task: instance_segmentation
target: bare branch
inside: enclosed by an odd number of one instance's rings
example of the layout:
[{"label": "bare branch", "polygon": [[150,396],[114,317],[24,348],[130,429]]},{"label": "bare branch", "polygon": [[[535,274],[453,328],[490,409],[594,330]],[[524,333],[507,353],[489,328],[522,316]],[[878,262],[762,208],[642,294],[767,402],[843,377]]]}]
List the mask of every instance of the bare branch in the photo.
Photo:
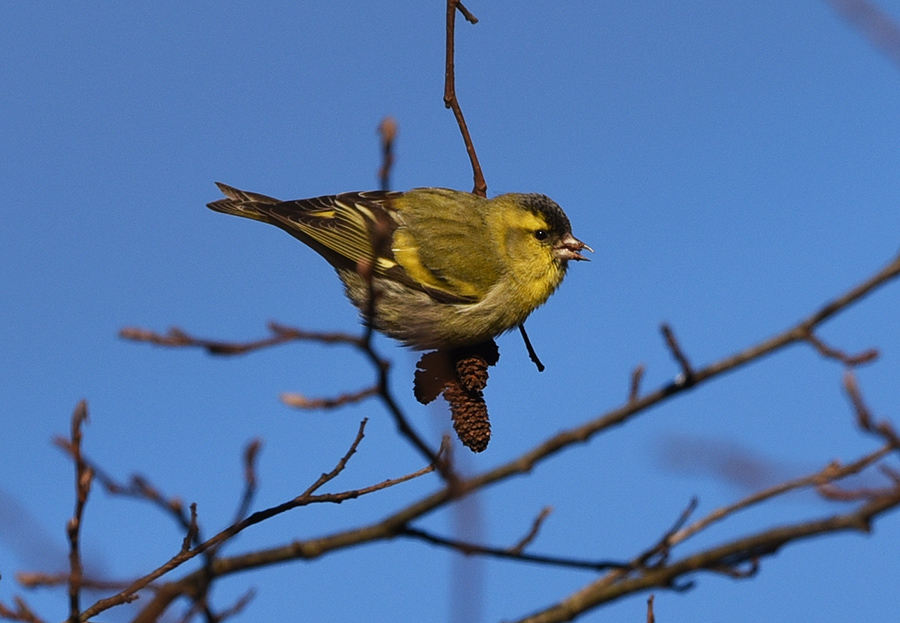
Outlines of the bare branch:
[{"label": "bare branch", "polygon": [[553,556],[545,556],[511,551],[511,548],[497,548],[485,546],[439,536],[427,531],[411,527],[403,527],[395,534],[418,539],[439,546],[455,550],[466,555],[481,555],[503,559],[507,559],[550,566],[598,571],[628,567],[628,563],[616,561],[596,561]]},{"label": "bare branch", "polygon": [[[318,489],[341,473],[363,438],[366,420],[362,420],[357,435],[348,450],[331,471],[323,474],[299,496],[282,504],[254,513],[224,530],[190,550],[183,550],[157,569],[135,581],[115,596],[98,601],[83,613],[82,621],[121,603],[138,598],[136,594],[154,581],[194,557],[219,546],[244,530],[269,518],[296,508],[315,503],[341,503],[400,484],[434,471],[435,465],[431,464],[417,471],[395,479],[391,479],[363,488],[336,493],[314,494]],[[176,582],[161,588],[136,621],[155,621],[169,603],[180,595],[193,592],[198,586],[211,579],[239,569],[255,567],[276,562],[270,550],[262,551],[226,559],[220,558],[212,561],[208,567],[197,571]],[[284,560],[309,556],[309,552],[300,550],[296,542],[275,554]],[[244,566],[235,568],[234,560],[240,560]]]},{"label": "bare branch", "polygon": [[518,554],[522,553],[527,546],[534,541],[544,521],[548,518],[552,511],[552,507],[548,506],[543,508],[535,519],[529,532],[513,546],[507,549],[511,553]]},{"label": "bare branch", "polygon": [[381,138],[382,158],[382,162],[378,174],[381,190],[386,191],[390,190],[390,174],[394,161],[394,153],[393,148],[396,138],[398,130],[398,125],[395,119],[387,115],[380,123],[378,127],[378,132]]},{"label": "bare branch", "polygon": [[197,507],[196,503],[190,503],[190,517],[188,522],[186,534],[182,542],[181,551],[182,554],[188,552],[191,546],[198,538],[199,532],[199,528],[197,516]]},{"label": "bare branch", "polygon": [[530,359],[536,366],[539,372],[543,372],[546,368],[539,358],[532,344],[526,331],[524,323],[519,324],[520,333],[524,342]]},{"label": "bare branch", "polygon": [[282,393],[280,397],[283,403],[287,405],[295,408],[307,410],[320,409],[331,409],[360,402],[370,397],[378,395],[381,390],[380,386],[376,385],[356,392],[342,394],[333,398],[321,398],[311,399],[296,393]]},{"label": "bare branch", "polygon": [[871,362],[877,359],[880,353],[875,349],[869,349],[855,355],[849,354],[829,346],[814,334],[811,331],[803,338],[808,342],[821,354],[826,357],[838,360],[848,366],[856,366]]},{"label": "bare branch", "polygon": [[[601,431],[626,421],[651,405],[657,404],[685,390],[684,386],[669,384],[583,425],[559,433],[512,460],[493,469],[465,480],[459,480],[395,513],[375,524],[306,541],[295,542],[288,546],[217,560],[214,567],[217,574],[298,558],[310,558],[354,544],[390,538],[403,534],[410,522],[454,499],[491,484],[531,470],[536,465],[568,446],[585,441]],[[690,570],[735,567],[796,538],[835,530],[860,529],[876,516],[900,503],[900,493],[895,497],[885,496],[869,502],[857,512],[787,528],[785,532],[769,531],[648,571],[641,577],[614,581],[611,599],[634,591],[656,586],[671,588],[676,579]],[[900,274],[900,256],[875,275],[825,306],[797,325],[744,351],[694,371],[696,385],[803,339],[803,331],[822,322]],[[605,566],[621,569],[620,562]],[[522,556],[524,561],[535,557]],[[506,551],[498,556],[510,556]]]},{"label": "bare branch", "polygon": [[369,419],[364,418],[361,422],[356,436],[349,449],[330,472],[324,473],[302,494],[295,499],[307,498],[322,486],[335,478],[344,470],[349,460],[356,451],[364,436],[365,425]]},{"label": "bare branch", "polygon": [[468,22],[474,25],[478,23],[478,20],[461,2],[457,1],[456,3],[456,7]]},{"label": "bare branch", "polygon": [[629,391],[628,400],[629,403],[636,401],[639,397],[640,393],[640,385],[645,373],[645,366],[642,364],[638,364],[632,371]]},{"label": "bare branch", "polygon": [[854,374],[848,370],[844,376],[844,387],[850,399],[855,411],[858,424],[862,430],[868,433],[873,434],[887,441],[895,448],[900,448],[900,438],[888,421],[874,422],[870,411],[865,404],[860,391]]},{"label": "bare branch", "polygon": [[[434,462],[437,455],[422,439],[411,426],[391,393],[389,383],[389,373],[390,364],[375,351],[371,342],[372,326],[369,322],[363,337],[337,332],[311,332],[270,322],[268,326],[274,335],[270,338],[241,343],[219,341],[196,338],[175,327],[163,336],[148,330],[133,328],[125,328],[120,331],[120,336],[127,339],[174,347],[197,347],[205,349],[209,353],[219,355],[236,355],[292,341],[313,341],[329,344],[339,343],[352,345],[363,352],[378,372],[378,382],[376,386],[353,394],[347,394],[334,399],[322,399],[308,400],[296,394],[286,394],[281,398],[290,406],[305,408],[331,408],[358,401],[377,394],[397,424],[398,429],[429,462]],[[371,308],[368,317],[375,311]],[[374,301],[374,291],[370,300]]]},{"label": "bare branch", "polygon": [[7,620],[13,621],[17,621],[25,623],[45,623],[44,620],[34,613],[22,598],[17,596],[12,599],[14,599],[15,609],[8,608],[0,601],[0,617]]},{"label": "bare branch", "polygon": [[[746,536],[680,559],[670,564],[644,570],[633,577],[625,577],[611,584],[602,578],[578,591],[569,597],[537,613],[518,620],[517,623],[553,623],[569,621],[579,614],[633,593],[655,588],[671,589],[680,586],[675,582],[678,578],[703,570],[720,573],[727,573],[733,577],[746,577],[754,572],[761,557],[774,554],[784,545],[826,534],[850,530],[868,532],[872,520],[886,511],[900,505],[900,486],[889,494],[872,500],[850,512],[821,519],[774,528]],[[739,565],[750,564],[746,570],[740,572]]]},{"label": "bare branch", "polygon": [[453,112],[462,135],[473,170],[474,180],[473,194],[483,197],[486,197],[487,187],[483,173],[456,94],[455,83],[455,54],[454,49],[456,12],[458,9],[471,24],[477,23],[477,19],[466,10],[458,0],[447,0],[446,23],[446,52],[444,102],[446,108],[450,108]]},{"label": "bare branch", "polygon": [[[82,454],[81,459],[92,471],[94,478],[109,494],[133,498],[150,502],[172,516],[182,528],[187,529],[191,524],[190,518],[186,513],[182,501],[176,497],[166,498],[143,476],[137,474],[132,475],[128,484],[122,484],[116,481],[95,463]],[[54,439],[55,444],[75,460],[75,450],[69,441],[60,437]]]},{"label": "bare branch", "polygon": [[82,587],[83,569],[80,553],[80,530],[85,506],[88,498],[93,477],[93,471],[87,463],[82,459],[82,428],[88,419],[87,403],[83,400],[76,406],[71,419],[71,447],[75,471],[76,504],[73,516],[67,523],[67,534],[70,546],[69,553],[70,570],[68,584],[69,606],[69,621],[74,623],[79,620],[80,610],[80,592]]},{"label": "bare branch", "polygon": [[634,567],[655,566],[660,566],[668,559],[670,551],[674,543],[673,537],[684,525],[696,509],[699,502],[697,498],[693,497],[674,523],[659,540],[656,544],[649,548],[636,559],[632,566]]},{"label": "bare branch", "polygon": [[237,522],[247,516],[258,488],[258,483],[256,466],[256,462],[260,450],[262,446],[262,440],[257,438],[250,441],[245,448],[244,453],[244,478],[245,484],[240,503],[234,517],[234,522]]},{"label": "bare branch", "polygon": [[694,372],[686,356],[681,349],[670,326],[664,322],[660,328],[667,344],[673,356],[679,364],[681,368],[681,377],[680,384],[687,386],[693,385],[694,379]]},{"label": "bare branch", "polygon": [[858,473],[883,458],[893,450],[889,444],[845,466],[833,462],[818,472],[803,477],[790,480],[765,489],[744,498],[732,504],[717,509],[683,529],[678,531],[672,535],[670,541],[673,546],[686,540],[695,534],[737,512],[758,504],[793,490],[810,487],[820,487],[827,483]]},{"label": "bare branch", "polygon": [[133,341],[146,342],[162,346],[175,347],[197,347],[205,349],[209,354],[220,355],[238,355],[293,341],[313,341],[327,344],[343,343],[361,347],[360,337],[338,332],[310,332],[270,322],[267,327],[273,333],[272,337],[243,343],[218,341],[193,337],[179,328],[173,327],[164,335],[146,329],[127,327],[120,330],[120,337]]}]

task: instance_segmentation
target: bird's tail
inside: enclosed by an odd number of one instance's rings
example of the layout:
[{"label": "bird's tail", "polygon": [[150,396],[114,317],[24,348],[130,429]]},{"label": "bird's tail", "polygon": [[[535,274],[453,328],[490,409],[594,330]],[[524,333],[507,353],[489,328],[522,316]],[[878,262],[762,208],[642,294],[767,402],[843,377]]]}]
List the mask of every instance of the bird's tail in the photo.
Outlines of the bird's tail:
[{"label": "bird's tail", "polygon": [[265,222],[271,222],[270,217],[259,207],[281,203],[280,200],[264,195],[241,190],[222,183],[215,182],[226,198],[209,203],[207,207],[218,212],[235,215]]}]

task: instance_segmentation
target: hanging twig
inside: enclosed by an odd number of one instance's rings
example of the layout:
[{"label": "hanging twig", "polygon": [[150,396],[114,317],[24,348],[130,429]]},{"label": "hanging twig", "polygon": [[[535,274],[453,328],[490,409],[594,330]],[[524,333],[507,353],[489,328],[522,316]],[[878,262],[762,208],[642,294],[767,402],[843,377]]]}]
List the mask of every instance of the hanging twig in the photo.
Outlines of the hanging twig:
[{"label": "hanging twig", "polygon": [[456,94],[455,83],[455,72],[454,47],[456,10],[460,11],[468,22],[475,24],[478,20],[457,0],[447,0],[446,33],[446,53],[444,98],[445,107],[452,110],[460,129],[473,170],[474,181],[473,194],[486,198],[487,187],[479,161]]}]

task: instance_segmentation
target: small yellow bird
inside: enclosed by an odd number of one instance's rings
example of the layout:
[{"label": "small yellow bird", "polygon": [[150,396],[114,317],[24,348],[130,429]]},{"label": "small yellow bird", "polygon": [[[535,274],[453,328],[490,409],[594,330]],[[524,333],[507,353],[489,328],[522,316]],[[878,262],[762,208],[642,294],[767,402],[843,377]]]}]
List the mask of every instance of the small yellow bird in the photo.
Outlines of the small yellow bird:
[{"label": "small yellow bird", "polygon": [[335,268],[346,289],[346,294],[365,318],[373,311],[371,322],[376,329],[414,349],[450,349],[482,343],[523,323],[531,312],[546,301],[563,280],[569,260],[587,260],[580,252],[592,249],[572,235],[570,223],[562,209],[548,197],[538,194],[504,194],[489,200],[466,192],[437,188],[419,188],[404,192],[377,191],[340,194],[286,202],[216,183],[226,198],[207,204],[212,210],[266,222],[280,227],[319,253]]}]

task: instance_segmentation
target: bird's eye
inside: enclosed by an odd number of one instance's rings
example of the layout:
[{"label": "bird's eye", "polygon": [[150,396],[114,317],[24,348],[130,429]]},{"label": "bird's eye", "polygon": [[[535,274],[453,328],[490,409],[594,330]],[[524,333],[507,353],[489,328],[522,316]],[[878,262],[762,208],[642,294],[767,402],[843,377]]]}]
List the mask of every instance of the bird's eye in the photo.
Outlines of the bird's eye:
[{"label": "bird's eye", "polygon": [[547,230],[543,229],[539,229],[534,232],[534,236],[537,240],[542,241],[546,240],[548,236],[548,234]]}]

